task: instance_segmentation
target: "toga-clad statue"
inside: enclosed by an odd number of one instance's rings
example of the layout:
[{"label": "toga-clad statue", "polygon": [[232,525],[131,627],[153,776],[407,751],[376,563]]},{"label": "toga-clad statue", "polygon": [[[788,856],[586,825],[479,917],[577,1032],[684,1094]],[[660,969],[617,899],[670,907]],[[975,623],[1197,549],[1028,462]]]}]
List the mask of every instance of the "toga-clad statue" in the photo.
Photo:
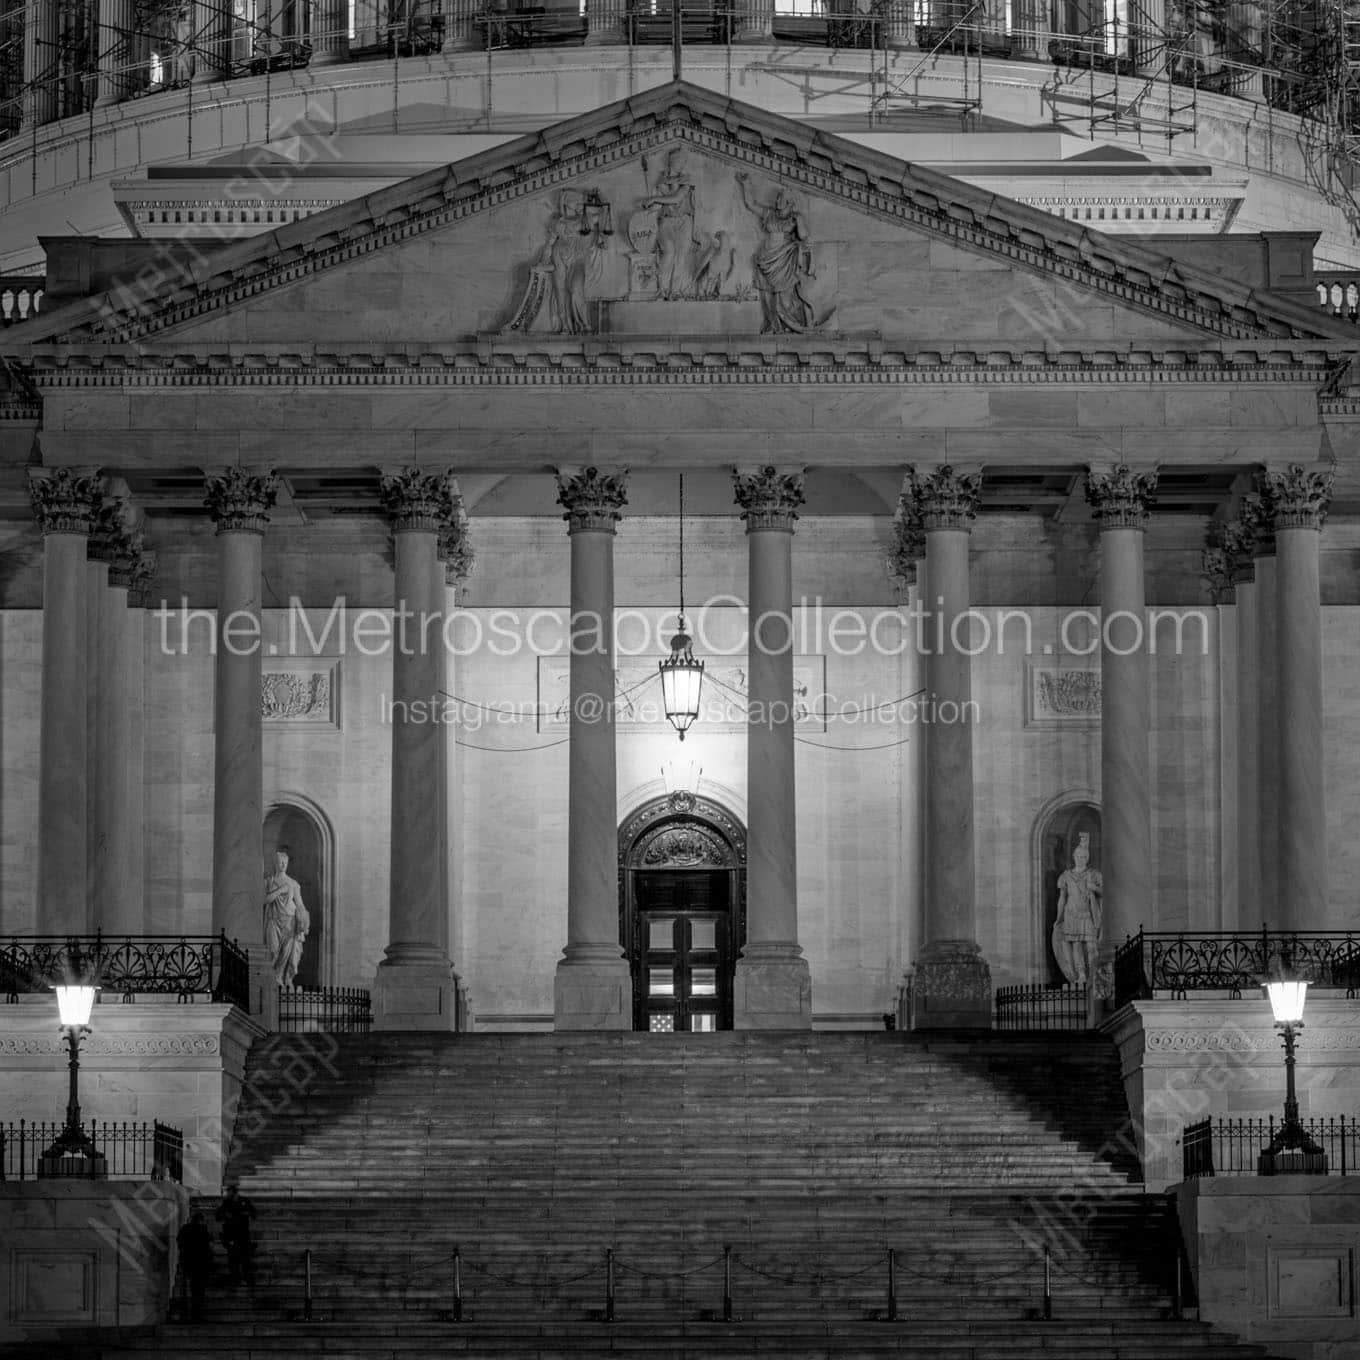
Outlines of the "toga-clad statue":
[{"label": "toga-clad statue", "polygon": [[1099,946],[1102,924],[1102,877],[1099,871],[1089,867],[1089,832],[1079,832],[1077,844],[1072,853],[1072,867],[1062,873],[1058,881],[1059,898],[1056,918],[1051,938],[1053,952],[1066,981],[1081,988],[1097,979]]},{"label": "toga-clad statue", "polygon": [[288,875],[289,853],[284,846],[275,851],[275,871],[265,877],[264,922],[265,942],[270,951],[277,983],[283,987],[295,987],[297,971],[310,925],[310,918],[304,906],[299,883]]}]

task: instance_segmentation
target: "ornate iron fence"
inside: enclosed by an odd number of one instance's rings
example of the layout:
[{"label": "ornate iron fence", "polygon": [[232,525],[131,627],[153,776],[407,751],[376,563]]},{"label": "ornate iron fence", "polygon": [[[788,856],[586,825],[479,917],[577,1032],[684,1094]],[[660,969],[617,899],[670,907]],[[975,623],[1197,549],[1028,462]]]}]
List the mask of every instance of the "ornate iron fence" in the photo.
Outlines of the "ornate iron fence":
[{"label": "ornate iron fence", "polygon": [[367,1033],[372,1023],[371,996],[365,988],[327,988],[309,989],[280,987],[279,992],[279,1031],[285,1033],[322,1032],[331,1033]]},{"label": "ornate iron fence", "polygon": [[1244,988],[1254,989],[1278,966],[1288,967],[1317,985],[1346,989],[1347,997],[1354,997],[1360,980],[1360,935],[1349,933],[1305,932],[1273,932],[1264,926],[1259,932],[1215,933],[1159,932],[1140,931],[1117,950],[1114,964],[1116,1006],[1165,991],[1178,1000],[1192,991],[1225,991],[1238,998]]},{"label": "ornate iron fence", "polygon": [[[1277,1118],[1217,1119],[1210,1117],[1184,1127],[1181,1136],[1184,1179],[1222,1176],[1258,1175],[1261,1154],[1269,1147],[1279,1126]],[[1329,1173],[1344,1175],[1356,1168],[1360,1145],[1360,1120],[1339,1116],[1301,1121],[1306,1132],[1325,1152]],[[1288,1154],[1277,1154],[1277,1169],[1281,1158]]]},{"label": "ornate iron fence", "polygon": [[[102,1157],[89,1163],[91,1171],[113,1179],[140,1180],[168,1180],[183,1183],[184,1136],[179,1129],[154,1121],[150,1124],[90,1121],[86,1127],[89,1138]],[[62,1122],[19,1121],[0,1124],[0,1181],[37,1179],[41,1157],[63,1130]]]},{"label": "ornate iron fence", "polygon": [[1085,1030],[1088,1026],[1086,988],[1069,986],[1022,985],[996,989],[994,1025],[997,1030]]},{"label": "ornate iron fence", "polygon": [[174,994],[184,1001],[198,995],[247,1008],[248,1002],[248,960],[245,950],[222,934],[218,936],[141,936],[106,939],[101,933],[90,936],[18,936],[0,942],[0,987],[13,1002],[19,994],[45,991],[58,981],[73,978],[92,981],[107,992],[117,992],[128,1002],[138,993]]}]

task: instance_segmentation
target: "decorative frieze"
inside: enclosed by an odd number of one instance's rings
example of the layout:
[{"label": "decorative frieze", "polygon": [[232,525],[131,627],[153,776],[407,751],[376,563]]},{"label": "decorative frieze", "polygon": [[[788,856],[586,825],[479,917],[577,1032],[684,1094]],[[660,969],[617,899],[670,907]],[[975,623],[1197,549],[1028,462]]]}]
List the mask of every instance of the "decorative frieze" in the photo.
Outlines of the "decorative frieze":
[{"label": "decorative frieze", "polygon": [[383,473],[380,485],[380,500],[394,533],[411,532],[439,532],[454,513],[454,495],[448,471],[430,471],[414,465]]},{"label": "decorative frieze", "polygon": [[1149,502],[1155,497],[1158,475],[1156,469],[1144,472],[1137,471],[1124,464],[1120,464],[1107,471],[1088,469],[1086,480],[1086,498],[1102,530],[1127,528],[1146,529]]},{"label": "decorative frieze", "polygon": [[557,471],[558,501],[568,512],[562,517],[568,522],[569,532],[588,531],[613,532],[627,498],[626,492],[627,470],[609,473],[592,466],[578,472]]},{"label": "decorative frieze", "polygon": [[103,497],[102,478],[96,469],[48,468],[29,469],[28,483],[31,502],[42,534],[64,533],[88,536],[92,532]]},{"label": "decorative frieze", "polygon": [[1266,469],[1262,474],[1262,482],[1269,487],[1274,528],[1321,528],[1329,505],[1334,474],[1331,469],[1309,469],[1300,464],[1292,464],[1282,472]]},{"label": "decorative frieze", "polygon": [[205,473],[206,492],[204,501],[216,524],[216,533],[247,532],[263,533],[268,520],[268,512],[275,504],[278,488],[278,478],[272,470],[254,472],[234,465],[217,472]]},{"label": "decorative frieze", "polygon": [[783,473],[770,464],[754,472],[734,471],[734,493],[748,531],[770,529],[790,531],[798,517],[797,510],[804,502],[804,477],[802,471]]},{"label": "decorative frieze", "polygon": [[945,463],[928,474],[922,475],[913,470],[908,473],[910,493],[915,506],[915,515],[922,532],[943,529],[969,530],[976,513],[982,479],[980,473],[963,473]]}]

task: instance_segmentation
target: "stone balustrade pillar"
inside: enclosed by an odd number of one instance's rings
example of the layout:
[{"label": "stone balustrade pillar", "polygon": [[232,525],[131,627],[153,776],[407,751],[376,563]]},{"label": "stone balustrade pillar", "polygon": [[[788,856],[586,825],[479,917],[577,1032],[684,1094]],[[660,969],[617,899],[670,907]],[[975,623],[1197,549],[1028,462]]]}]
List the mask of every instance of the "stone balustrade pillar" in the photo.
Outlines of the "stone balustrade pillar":
[{"label": "stone balustrade pillar", "polygon": [[87,678],[91,669],[87,630],[87,543],[102,496],[101,479],[93,469],[31,469],[28,486],[44,544],[37,897],[37,930],[45,934],[84,934],[89,928],[87,868],[88,862],[88,785]]},{"label": "stone balustrade pillar", "polygon": [[89,555],[102,571],[101,595],[95,632],[94,707],[91,786],[93,790],[90,878],[91,919],[94,927],[109,935],[138,934],[144,927],[144,903],[132,880],[134,841],[142,835],[141,820],[133,821],[133,749],[132,634],[129,624],[128,591],[144,545],[130,501],[117,497],[103,501],[89,543]]},{"label": "stone balustrade pillar", "polygon": [[26,9],[23,36],[23,69],[24,79],[23,126],[26,131],[56,120],[59,109],[59,82],[61,74],[60,15],[58,0],[37,0]]},{"label": "stone balustrade pillar", "polygon": [[1326,930],[1332,923],[1329,909],[1323,750],[1322,631],[1319,562],[1320,533],[1330,499],[1332,480],[1331,470],[1314,470],[1295,464],[1284,470],[1266,470],[1275,533],[1277,570],[1276,587],[1278,710],[1275,714],[1279,775],[1278,836],[1281,925],[1296,930]]},{"label": "stone balustrade pillar", "polygon": [[1154,928],[1153,855],[1151,821],[1150,692],[1144,568],[1144,541],[1149,502],[1156,488],[1157,472],[1139,472],[1121,464],[1109,470],[1089,470],[1085,492],[1099,524],[1101,560],[1101,755],[1103,918],[1100,958],[1102,971],[1092,998],[1109,996],[1113,980],[1104,971],[1117,948],[1143,924]]},{"label": "stone balustrade pillar", "polygon": [[583,470],[561,469],[557,474],[559,503],[565,507],[571,548],[570,693],[568,824],[567,943],[556,971],[554,997],[555,1027],[560,1030],[631,1028],[631,975],[619,942],[617,846],[617,780],[615,739],[614,584],[613,543],[622,506],[626,503],[626,471],[608,473],[589,466]]},{"label": "stone balustrade pillar", "polygon": [[971,679],[969,537],[982,477],[942,464],[930,472],[914,470],[908,476],[906,513],[914,515],[924,535],[929,598],[924,601],[927,697],[933,717],[926,727],[925,792],[926,842],[924,940],[915,961],[912,985],[912,1021],[914,1028],[990,1027],[992,1006],[991,973],[976,940]]},{"label": "stone balustrade pillar", "polygon": [[748,603],[747,786],[748,808],[747,939],[735,969],[733,1018],[738,1029],[806,1029],[811,1027],[811,974],[798,939],[795,738],[793,658],[792,539],[798,508],[803,502],[803,474],[767,466],[756,471],[734,473],[735,496],[746,525],[748,552]]},{"label": "stone balustrade pillar", "polygon": [[216,525],[218,555],[214,679],[214,764],[212,929],[239,943],[250,955],[250,1011],[271,1029],[276,1015],[276,989],[273,968],[264,942],[262,832],[263,818],[262,681],[262,556],[264,531],[277,494],[275,473],[232,466],[205,474],[205,502]]},{"label": "stone balustrade pillar", "polygon": [[384,474],[381,485],[382,504],[392,526],[395,566],[391,702],[392,754],[389,942],[377,970],[374,1023],[377,1028],[403,1030],[453,1030],[457,1022],[456,982],[448,952],[449,935],[441,816],[445,801],[440,789],[444,766],[439,711],[443,701],[445,649],[443,640],[444,576],[438,557],[438,535],[454,510],[448,475],[409,466]]}]

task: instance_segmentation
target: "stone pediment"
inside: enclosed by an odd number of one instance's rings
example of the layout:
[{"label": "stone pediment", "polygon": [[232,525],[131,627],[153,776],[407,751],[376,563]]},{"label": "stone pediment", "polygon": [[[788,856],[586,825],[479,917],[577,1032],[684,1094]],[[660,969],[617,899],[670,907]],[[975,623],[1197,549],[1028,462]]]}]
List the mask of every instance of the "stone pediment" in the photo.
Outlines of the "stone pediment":
[{"label": "stone pediment", "polygon": [[422,347],[589,347],[592,339],[761,335],[791,344],[877,338],[903,349],[968,341],[976,352],[1182,346],[1188,341],[1354,341],[1323,313],[1190,266],[687,84],[676,82],[257,237],[195,252],[92,296],[60,305],[8,336],[11,352],[41,362],[46,345],[121,347],[147,342],[204,354],[223,346],[330,352],[368,342]]}]

